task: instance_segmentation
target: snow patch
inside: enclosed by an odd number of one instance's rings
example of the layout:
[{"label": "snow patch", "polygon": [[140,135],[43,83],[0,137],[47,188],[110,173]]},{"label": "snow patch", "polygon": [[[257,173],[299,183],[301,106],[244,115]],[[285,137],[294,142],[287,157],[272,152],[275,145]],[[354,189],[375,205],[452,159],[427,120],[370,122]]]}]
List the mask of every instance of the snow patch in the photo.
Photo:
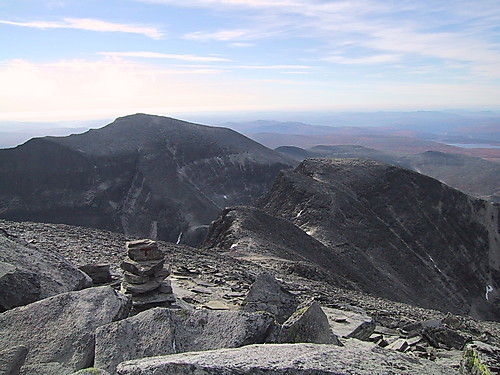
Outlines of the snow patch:
[{"label": "snow patch", "polygon": [[306,234],[308,234],[309,236],[313,236],[317,229],[316,228],[312,228],[308,230],[307,229]]},{"label": "snow patch", "polygon": [[296,218],[299,218],[303,212],[304,210],[303,209],[301,210],[297,213]]},{"label": "snow patch", "polygon": [[180,244],[180,243],[182,236],[183,232],[180,232],[180,233],[176,242],[176,244]]},{"label": "snow patch", "polygon": [[442,273],[442,271],[437,265],[433,259],[429,254],[428,256],[429,258],[433,264],[436,269],[441,273]]},{"label": "snow patch", "polygon": [[486,300],[489,301],[489,293],[493,291],[494,289],[491,285],[487,285],[486,287],[486,291],[485,296]]}]

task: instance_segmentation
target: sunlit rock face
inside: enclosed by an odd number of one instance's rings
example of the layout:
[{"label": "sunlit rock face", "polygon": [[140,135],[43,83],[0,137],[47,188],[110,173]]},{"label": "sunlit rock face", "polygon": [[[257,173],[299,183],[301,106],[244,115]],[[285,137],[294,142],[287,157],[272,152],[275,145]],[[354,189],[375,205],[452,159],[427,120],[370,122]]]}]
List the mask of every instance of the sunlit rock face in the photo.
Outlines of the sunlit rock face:
[{"label": "sunlit rock face", "polygon": [[287,171],[280,174],[270,192],[259,201],[258,206],[269,214],[287,219],[329,249],[331,258],[325,265],[357,285],[361,290],[380,296],[418,305],[486,319],[500,320],[500,244],[498,219],[499,205],[471,197],[449,187],[438,181],[409,170],[372,161],[357,159],[307,159],[293,171]]},{"label": "sunlit rock face", "polygon": [[194,244],[203,238],[208,225],[226,205],[249,204],[266,191],[280,170],[289,168],[287,158],[229,129],[198,125],[164,117],[138,114],[118,119],[104,128],[66,137],[46,137],[32,140],[14,149],[0,150],[0,216],[7,219],[63,223],[106,229],[149,238]]}]

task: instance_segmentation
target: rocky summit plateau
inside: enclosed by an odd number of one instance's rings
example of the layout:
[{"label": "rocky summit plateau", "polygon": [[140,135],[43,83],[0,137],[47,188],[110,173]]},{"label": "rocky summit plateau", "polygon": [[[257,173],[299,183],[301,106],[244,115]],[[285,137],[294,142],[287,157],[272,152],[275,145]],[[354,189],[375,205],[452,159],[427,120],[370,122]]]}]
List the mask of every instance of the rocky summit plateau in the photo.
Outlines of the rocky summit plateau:
[{"label": "rocky summit plateau", "polygon": [[306,375],[500,374],[500,265],[499,204],[467,195],[437,180],[405,168],[366,159],[310,158],[298,163],[231,131],[146,114],[123,117],[102,129],[67,137],[34,139],[17,148],[0,151],[0,177],[9,183],[0,185],[0,223],[0,374],[45,375],[279,374]]}]

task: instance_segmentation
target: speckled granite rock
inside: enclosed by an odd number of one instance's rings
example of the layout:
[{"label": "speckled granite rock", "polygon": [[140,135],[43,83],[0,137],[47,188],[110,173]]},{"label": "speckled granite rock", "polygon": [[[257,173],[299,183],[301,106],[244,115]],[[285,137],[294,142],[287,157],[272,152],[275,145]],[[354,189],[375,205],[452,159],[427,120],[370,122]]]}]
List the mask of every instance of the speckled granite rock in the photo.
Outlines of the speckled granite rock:
[{"label": "speckled granite rock", "polygon": [[261,375],[265,374],[296,375],[420,375],[457,375],[458,371],[425,360],[421,360],[404,354],[357,344],[346,347],[331,345],[303,344],[267,344],[265,345],[253,345],[235,349],[226,349],[197,353],[186,353],[124,362],[119,365],[117,371],[118,375],[145,375],[149,374],[162,375],[213,375],[217,374],[230,375],[239,375],[243,373]]}]

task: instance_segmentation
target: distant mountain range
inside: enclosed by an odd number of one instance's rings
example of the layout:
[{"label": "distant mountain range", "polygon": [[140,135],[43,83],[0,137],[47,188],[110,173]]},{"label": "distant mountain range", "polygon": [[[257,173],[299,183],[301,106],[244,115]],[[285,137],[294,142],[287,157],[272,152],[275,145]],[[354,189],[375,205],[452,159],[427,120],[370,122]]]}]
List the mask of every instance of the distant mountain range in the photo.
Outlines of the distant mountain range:
[{"label": "distant mountain range", "polygon": [[[487,158],[494,161],[500,161],[500,117],[482,118],[483,117],[462,118],[433,112],[425,113],[413,117],[408,114],[393,114],[385,116],[374,114],[378,125],[383,118],[388,121],[382,126],[370,126],[371,122],[365,115],[357,117],[352,115],[359,120],[354,121],[336,122],[334,126],[325,126],[313,125],[297,122],[259,121],[236,123],[227,123],[223,125],[238,131],[271,148],[283,146],[293,146],[307,148],[319,145],[359,145],[383,151],[404,153],[421,153],[429,150],[454,153]],[[441,123],[439,118],[448,118],[448,122]],[[365,120],[364,124],[361,119]]]}]

